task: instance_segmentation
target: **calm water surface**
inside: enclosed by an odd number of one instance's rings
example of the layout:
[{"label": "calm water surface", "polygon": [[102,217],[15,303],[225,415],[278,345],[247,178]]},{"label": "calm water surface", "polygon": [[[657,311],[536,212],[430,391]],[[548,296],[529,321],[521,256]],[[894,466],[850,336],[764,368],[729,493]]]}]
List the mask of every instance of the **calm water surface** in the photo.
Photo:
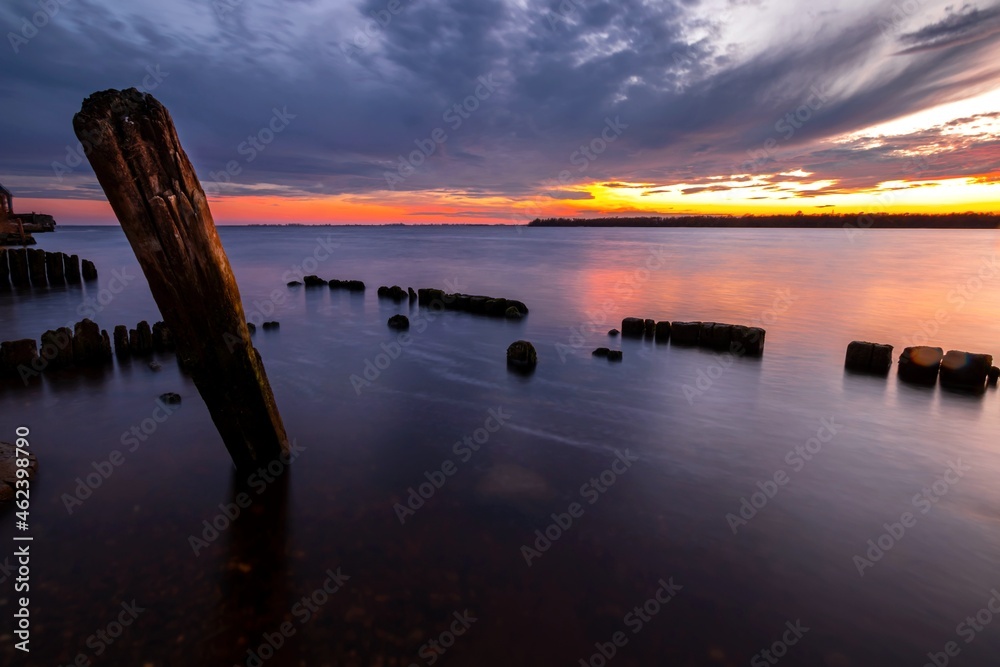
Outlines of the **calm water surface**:
[{"label": "calm water surface", "polygon": [[[0,569],[0,653],[4,664],[64,665],[82,656],[96,665],[255,665],[340,665],[602,665],[597,646],[625,633],[610,665],[766,665],[765,648],[792,665],[921,667],[953,640],[960,650],[953,665],[994,666],[1000,653],[1000,618],[982,612],[977,631],[960,623],[984,609],[1000,585],[1000,413],[995,389],[974,397],[843,372],[844,349],[855,338],[902,346],[919,342],[1000,356],[1000,268],[996,267],[997,231],[867,231],[850,240],[842,230],[576,230],[449,228],[222,228],[221,233],[251,319],[278,319],[282,328],[255,336],[288,431],[300,451],[287,484],[240,484],[194,385],[167,356],[157,372],[141,361],[0,390],[0,439],[12,441],[16,425],[27,424],[41,469],[32,486],[31,655],[16,654],[11,645],[12,578]],[[106,329],[160,316],[120,229],[66,229],[38,237],[41,248],[74,252],[97,262],[100,284],[0,294],[0,340],[34,336],[89,315]],[[706,351],[607,338],[624,316],[764,324],[768,333],[763,359],[728,358]],[[510,322],[378,302],[379,284],[440,288],[521,299],[532,311],[524,321]],[[321,277],[365,280],[365,295],[284,287],[302,262]],[[541,362],[530,378],[507,373],[504,349],[520,337],[534,342]],[[81,503],[66,504],[79,483],[117,449],[125,460]],[[454,473],[414,513],[399,517],[409,494],[444,467]],[[144,611],[110,644],[97,636],[132,601]],[[209,525],[242,492],[254,500],[227,529],[214,533]],[[575,502],[583,512],[549,544],[537,537]],[[414,325],[405,347],[384,323],[395,312],[409,312]],[[157,425],[156,397],[171,390],[184,396],[181,408]],[[622,365],[590,357],[593,347],[610,344],[625,351]],[[644,606],[670,578],[680,589],[669,603]],[[12,545],[15,517],[8,509],[0,517],[0,543]],[[809,629],[794,645],[773,647],[797,621]],[[888,549],[859,574],[859,561],[879,539]],[[337,570],[348,577],[334,594],[316,593]],[[448,629],[465,611],[476,620],[457,638]],[[913,519],[900,537],[885,536],[889,528],[909,512]],[[607,474],[619,455],[637,460]],[[524,545],[540,550],[526,563]]]}]

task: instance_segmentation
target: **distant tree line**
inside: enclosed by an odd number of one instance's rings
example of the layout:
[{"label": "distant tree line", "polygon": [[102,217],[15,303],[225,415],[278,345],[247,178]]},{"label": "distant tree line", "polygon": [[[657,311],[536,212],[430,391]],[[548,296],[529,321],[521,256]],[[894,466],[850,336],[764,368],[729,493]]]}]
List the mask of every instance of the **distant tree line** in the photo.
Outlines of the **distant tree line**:
[{"label": "distant tree line", "polygon": [[741,216],[726,215],[708,216],[642,217],[561,218],[538,218],[530,222],[528,226],[547,227],[714,227],[737,228],[924,228],[949,229],[987,229],[1000,228],[1000,214],[971,212],[943,214],[904,213],[900,214],[880,213],[829,213],[804,215],[800,212],[795,214],[765,215],[748,214]]}]

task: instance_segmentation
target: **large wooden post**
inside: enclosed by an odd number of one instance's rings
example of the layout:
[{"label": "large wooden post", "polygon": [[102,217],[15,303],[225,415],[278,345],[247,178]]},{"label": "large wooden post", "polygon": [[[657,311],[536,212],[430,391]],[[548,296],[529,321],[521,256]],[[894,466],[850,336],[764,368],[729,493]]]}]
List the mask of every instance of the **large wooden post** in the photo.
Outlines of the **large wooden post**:
[{"label": "large wooden post", "polygon": [[180,361],[190,372],[238,469],[252,469],[288,453],[287,437],[259,354],[251,345],[238,287],[212,218],[205,195],[192,166],[179,141],[170,114],[154,97],[134,89],[101,91],[88,97],[72,121],[77,137],[93,146],[87,156],[135,253],[166,324],[174,334]]}]

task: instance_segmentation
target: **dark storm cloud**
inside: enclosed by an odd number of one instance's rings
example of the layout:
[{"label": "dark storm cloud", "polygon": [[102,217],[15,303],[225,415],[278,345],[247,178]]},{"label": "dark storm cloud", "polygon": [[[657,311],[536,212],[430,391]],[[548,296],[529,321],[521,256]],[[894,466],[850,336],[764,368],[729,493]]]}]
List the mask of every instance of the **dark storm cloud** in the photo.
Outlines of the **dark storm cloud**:
[{"label": "dark storm cloud", "polygon": [[958,44],[967,43],[985,39],[1000,32],[1000,6],[992,6],[985,9],[980,9],[966,4],[958,12],[949,7],[948,17],[914,32],[902,35],[900,41],[911,46],[900,53],[913,53],[925,50],[937,49]]},{"label": "dark storm cloud", "polygon": [[[717,188],[700,180],[711,175],[732,175],[771,139],[777,144],[765,163],[768,170],[810,169],[788,159],[804,153],[824,176],[858,174],[857,162],[890,160],[863,147],[808,154],[815,143],[960,97],[972,85],[985,85],[998,77],[987,39],[971,39],[996,21],[998,8],[967,8],[942,18],[928,15],[925,27],[899,36],[897,46],[914,52],[895,56],[891,66],[877,66],[887,43],[877,21],[891,13],[891,0],[880,1],[836,29],[817,29],[814,36],[771,35],[772,47],[743,55],[721,41],[727,18],[698,12],[699,2],[580,1],[527,0],[521,4],[496,0],[402,0],[398,13],[388,13],[389,0],[367,0],[355,5],[319,1],[177,0],[168,7],[145,0],[130,4],[69,0],[16,54],[10,44],[3,45],[0,175],[40,196],[102,196],[87,163],[70,167],[77,145],[69,123],[87,93],[112,87],[145,86],[169,108],[201,179],[222,192],[297,195],[372,193],[388,189],[386,173],[399,173],[401,162],[420,163],[393,187],[403,191],[467,191],[477,196],[525,197],[540,191],[571,199],[559,186],[597,180]],[[12,32],[39,8],[32,0],[13,0],[0,8],[0,23]],[[809,118],[798,127],[781,125],[783,119],[811,103]],[[288,119],[280,133],[266,132],[276,113]],[[604,141],[609,122],[622,129],[613,142]],[[582,156],[593,146],[605,148],[593,160]],[[949,174],[963,171],[961,165],[938,165]],[[817,13],[817,28],[829,19]]]}]

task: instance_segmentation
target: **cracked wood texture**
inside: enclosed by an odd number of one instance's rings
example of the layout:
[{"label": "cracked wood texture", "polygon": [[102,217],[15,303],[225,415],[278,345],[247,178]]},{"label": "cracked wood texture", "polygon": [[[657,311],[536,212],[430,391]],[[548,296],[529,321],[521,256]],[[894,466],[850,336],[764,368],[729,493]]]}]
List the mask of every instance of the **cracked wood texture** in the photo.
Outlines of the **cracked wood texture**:
[{"label": "cracked wood texture", "polygon": [[169,111],[152,96],[132,89],[99,91],[87,98],[73,120],[74,131],[85,148],[92,167],[138,259],[163,318],[175,337],[178,356],[191,375],[237,468],[250,471],[288,452],[288,440],[259,353],[252,347],[238,286],[215,226],[203,189],[180,143]]}]

